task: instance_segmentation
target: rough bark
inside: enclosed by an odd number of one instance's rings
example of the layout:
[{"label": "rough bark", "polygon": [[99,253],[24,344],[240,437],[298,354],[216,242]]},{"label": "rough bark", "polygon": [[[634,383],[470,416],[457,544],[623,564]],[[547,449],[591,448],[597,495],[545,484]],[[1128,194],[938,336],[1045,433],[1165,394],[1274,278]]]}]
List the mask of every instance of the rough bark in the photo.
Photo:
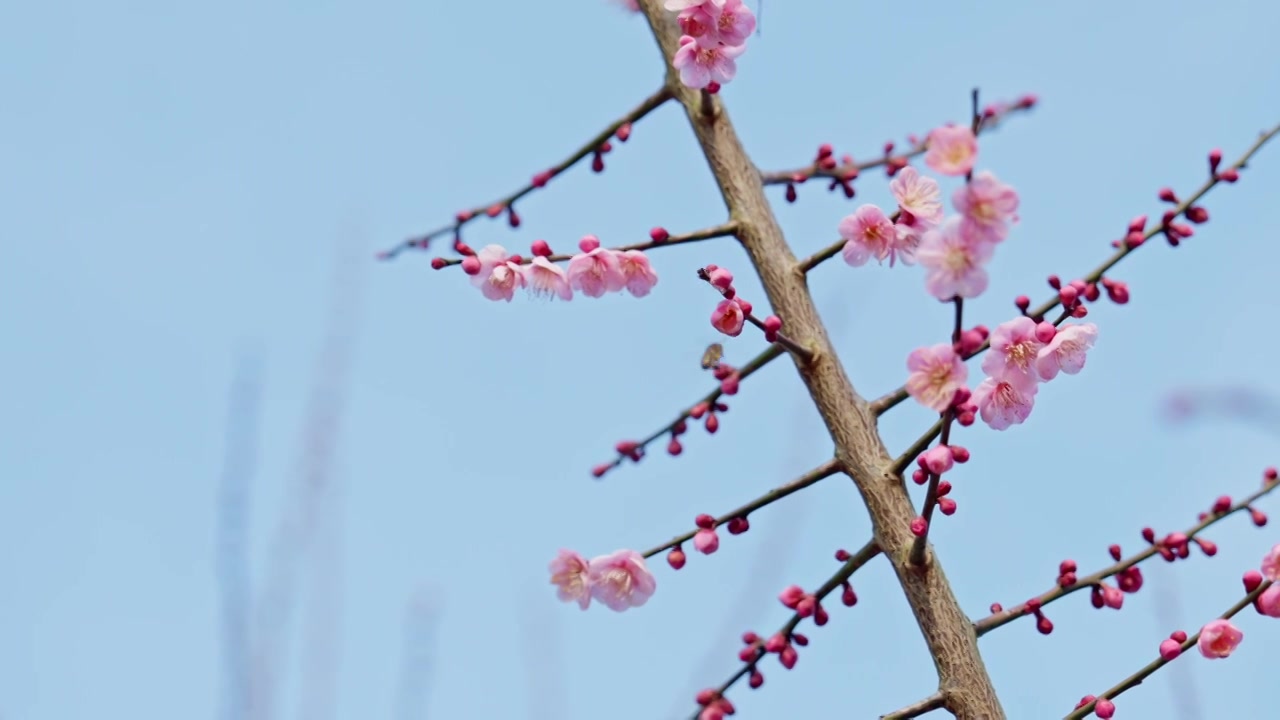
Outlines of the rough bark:
[{"label": "rough bark", "polygon": [[995,720],[1006,717],[979,652],[973,626],[959,605],[930,547],[923,567],[910,567],[908,554],[914,538],[909,526],[916,513],[902,479],[891,471],[893,461],[879,435],[875,418],[866,401],[857,394],[830,342],[801,271],[766,198],[760,172],[747,155],[719,98],[682,86],[669,62],[678,48],[680,32],[672,14],[662,7],[662,0],[640,0],[663,56],[669,89],[684,108],[721,193],[731,219],[739,224],[737,235],[761,279],[774,313],[784,320],[784,333],[815,354],[811,363],[792,358],[833,440],[836,458],[859,489],[871,518],[876,541],[892,564],[935,663],[946,708],[963,720]]}]

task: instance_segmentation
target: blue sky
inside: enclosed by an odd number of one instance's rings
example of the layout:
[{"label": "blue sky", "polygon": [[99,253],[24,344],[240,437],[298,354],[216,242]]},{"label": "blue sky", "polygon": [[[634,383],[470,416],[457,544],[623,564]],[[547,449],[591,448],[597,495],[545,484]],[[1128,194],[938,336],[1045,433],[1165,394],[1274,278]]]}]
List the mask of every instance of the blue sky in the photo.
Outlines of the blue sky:
[{"label": "blue sky", "polygon": [[[663,68],[643,22],[606,3],[10,3],[0,13],[0,333],[0,569],[0,719],[220,717],[226,679],[217,569],[220,492],[230,389],[240,367],[257,367],[256,472],[242,476],[251,592],[278,599],[261,617],[281,669],[276,718],[680,718],[696,691],[732,673],[741,630],[772,631],[787,618],[775,595],[791,582],[813,588],[836,568],[830,553],[866,540],[868,520],[848,480],[834,478],[752,517],[752,530],[677,573],[656,564],[659,591],[646,607],[622,615],[557,604],[544,565],[562,545],[591,554],[652,545],[821,463],[830,447],[792,369],[779,362],[747,381],[714,438],[694,430],[678,460],[658,453],[597,483],[586,472],[621,438],[645,435],[709,388],[695,358],[715,335],[706,320],[714,301],[693,270],[711,261],[733,268],[747,297],[764,299],[732,241],[714,241],[652,254],[661,281],[652,297],[490,304],[456,272],[432,272],[424,254],[377,265],[373,251],[514,189],[658,87]],[[1280,117],[1280,67],[1269,49],[1280,15],[1276,3],[973,3],[933,7],[772,1],[724,99],[752,158],[764,169],[801,165],[822,141],[858,157],[967,113],[970,87],[992,100],[1036,92],[1042,105],[983,140],[980,163],[1022,192],[1021,222],[993,260],[993,284],[968,317],[993,325],[1008,317],[1015,294],[1043,298],[1045,274],[1078,275],[1098,264],[1134,214],[1159,214],[1158,187],[1196,187],[1213,146],[1233,158]],[[959,435],[974,460],[953,475],[960,512],[938,523],[933,538],[962,604],[974,616],[1045,590],[1064,556],[1098,568],[1113,541],[1138,550],[1140,528],[1182,529],[1218,495],[1250,492],[1278,455],[1273,435],[1221,420],[1175,428],[1160,420],[1162,399],[1185,385],[1247,384],[1276,395],[1273,293],[1280,147],[1206,201],[1212,220],[1178,250],[1153,242],[1116,269],[1134,295],[1129,306],[1097,305],[1100,339],[1084,373],[1045,386],[1029,423],[1001,434],[977,426]],[[1147,662],[1172,628],[1194,629],[1240,596],[1239,578],[1278,538],[1238,517],[1213,529],[1219,556],[1147,568],[1148,585],[1118,612],[1093,610],[1082,593],[1048,609],[1058,631],[1044,638],[1025,620],[982,639],[986,659],[1011,718],[1055,717]],[[565,250],[587,232],[615,245],[638,241],[655,224],[679,233],[722,222],[723,207],[682,115],[671,105],[642,121],[599,176],[579,167],[521,203],[522,229],[481,221],[466,239],[523,250],[537,237]],[[765,688],[732,693],[741,717],[877,716],[933,691],[933,669],[888,567],[876,562],[854,577],[861,604],[833,612],[789,674],[767,660]],[[925,295],[920,271],[831,264],[810,283],[856,387],[871,396],[901,384],[908,351],[946,336],[950,310]],[[1186,658],[1117,702],[1123,718],[1260,717],[1273,709],[1271,661],[1280,625],[1246,612],[1244,644],[1230,661]],[[852,204],[810,185],[777,213],[798,253],[825,245]],[[903,449],[931,420],[927,411],[906,406],[881,421],[889,445]],[[755,355],[763,341],[750,332],[725,343],[730,362]],[[859,199],[882,203],[890,196],[880,175],[859,180]]]}]

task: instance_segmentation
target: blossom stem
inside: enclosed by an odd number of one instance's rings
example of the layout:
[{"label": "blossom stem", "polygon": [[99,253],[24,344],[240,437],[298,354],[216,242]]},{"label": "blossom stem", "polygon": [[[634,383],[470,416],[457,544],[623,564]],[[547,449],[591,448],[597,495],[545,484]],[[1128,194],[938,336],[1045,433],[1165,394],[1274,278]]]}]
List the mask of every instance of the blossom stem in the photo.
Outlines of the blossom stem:
[{"label": "blossom stem", "polygon": [[[1163,232],[1163,224],[1157,223],[1143,233],[1144,242],[1134,248],[1124,243],[1109,258],[1082,278],[1087,284],[1097,282],[1112,268],[1139,247],[1146,245],[1146,241]],[[1174,217],[1182,215],[1221,181],[1219,173],[1213,175],[1193,193],[1173,208]],[[904,386],[879,397],[870,404],[872,411],[878,416],[898,405],[909,396]],[[1230,168],[1237,171],[1247,166],[1247,161],[1263,147],[1267,142],[1280,133],[1280,124],[1261,134],[1261,135]],[[1039,306],[1027,312],[1027,316],[1036,319],[1042,318],[1061,302],[1056,294]],[[974,357],[989,349],[989,341],[984,341],[967,359]]]},{"label": "blossom stem", "polygon": [[[917,567],[924,565],[929,533],[933,514],[938,498],[938,489],[941,478],[940,473],[930,473],[926,495],[921,515],[925,523],[923,532],[914,539],[908,558],[910,564]],[[957,296],[952,299],[955,309],[952,338],[953,345],[959,343],[963,328],[963,298]],[[940,445],[945,446],[949,444],[951,427],[956,415],[954,407],[950,406],[941,415]],[[974,90],[975,106],[977,94]]]},{"label": "blossom stem", "polygon": [[929,696],[893,712],[881,716],[880,720],[906,720],[920,716],[944,707],[946,700],[945,695],[941,692],[937,692]]},{"label": "blossom stem", "polygon": [[[645,251],[668,246],[684,244],[734,235],[737,231],[738,225],[734,220],[718,225],[679,235],[671,235],[661,241],[651,241],[616,247],[611,249],[618,252],[624,252],[634,250]],[[546,257],[549,262],[561,262],[571,260],[574,254],[557,254]],[[441,267],[446,267],[461,264],[464,258],[445,259],[440,263]],[[532,256],[521,255],[521,264],[528,264],[532,262]]]},{"label": "blossom stem", "polygon": [[[810,486],[824,479],[840,472],[840,467],[836,460],[831,459],[802,475],[791,482],[774,489],[736,509],[731,511],[716,519],[716,525],[719,526],[739,517],[745,518],[748,514]],[[697,531],[696,530],[674,537],[669,541],[649,549],[642,554],[646,558],[650,558],[664,551],[680,545],[692,539]]]},{"label": "blossom stem", "polygon": [[[711,406],[722,396],[723,392],[722,386],[718,385],[714,390],[685,410],[672,422],[656,431],[638,443],[637,448],[644,449],[650,444],[672,432],[675,427],[692,416],[692,408],[702,405]],[[778,344],[772,344],[737,370],[737,374],[740,380],[745,379],[775,359],[785,354],[785,350]],[[617,467],[630,457],[626,454],[619,453],[613,460],[605,465],[601,474]]]},{"label": "blossom stem", "polygon": [[[1067,587],[1056,586],[1052,589],[1043,593],[1036,598],[1041,608],[1079,590],[1090,588],[1115,575],[1159,553],[1160,544],[1156,543],[1131,556],[1086,577],[1078,578],[1075,583]],[[1233,505],[1223,513],[1210,515],[1184,532],[1189,542],[1199,533],[1228,516],[1247,509],[1254,502],[1280,487],[1280,481],[1269,481],[1263,488]],[[1016,606],[992,614],[974,623],[974,630],[979,637],[1018,618],[1033,613],[1025,602]]]},{"label": "blossom stem", "polygon": [[[674,97],[665,85],[633,109],[613,122],[581,146],[571,156],[544,172],[548,178],[554,177],[596,152],[624,126],[635,123]],[[385,260],[393,259],[406,250],[413,248],[426,248],[433,239],[450,234],[457,234],[462,227],[481,217],[486,217],[488,209],[494,207],[508,208],[516,201],[538,188],[538,184],[530,182],[514,192],[500,199],[461,213],[453,222],[407,240],[381,253],[379,257]]]},{"label": "blossom stem", "polygon": [[[849,175],[884,166],[893,161],[907,160],[923,154],[927,151],[927,143],[923,139],[904,152],[860,163],[843,164],[831,169],[823,169],[815,163],[805,167],[789,170],[762,172],[761,177],[765,185],[800,183],[814,177],[844,179]],[[1031,109],[1017,103],[1009,105],[983,121],[979,130],[985,132],[995,130],[1008,116]]]},{"label": "blossom stem", "polygon": [[[812,362],[813,354],[810,350],[802,346],[779,331],[774,332],[776,339],[774,343],[781,346],[807,364]],[[712,283],[710,275],[705,268],[699,268],[698,277],[709,284],[729,301],[736,295],[728,289],[722,289]],[[744,319],[761,330],[767,333],[766,327],[763,321],[750,312],[744,312]]]},{"label": "blossom stem", "polygon": [[[870,540],[847,560],[834,575],[812,594],[815,600],[819,602],[831,593],[842,586],[855,572],[882,552],[874,540]],[[760,660],[768,654],[763,647],[758,646],[755,656],[716,689],[715,696],[720,698],[738,681],[752,672]],[[793,614],[777,633],[789,639],[802,620],[798,614]],[[693,720],[697,719],[699,713],[694,713]]]},{"label": "blossom stem", "polygon": [[[1081,720],[1094,711],[1097,700],[1114,698],[1122,693],[1139,685],[1148,677],[1196,645],[1201,633],[1198,632],[1188,637],[1182,644],[1180,654],[1168,660],[1159,657],[1116,685],[1101,694],[1094,701],[1082,706],[1065,716],[1064,720]],[[1251,592],[1247,594],[1218,618],[1228,620],[1250,605],[1265,591],[1272,585],[1272,581],[1265,581]]]}]

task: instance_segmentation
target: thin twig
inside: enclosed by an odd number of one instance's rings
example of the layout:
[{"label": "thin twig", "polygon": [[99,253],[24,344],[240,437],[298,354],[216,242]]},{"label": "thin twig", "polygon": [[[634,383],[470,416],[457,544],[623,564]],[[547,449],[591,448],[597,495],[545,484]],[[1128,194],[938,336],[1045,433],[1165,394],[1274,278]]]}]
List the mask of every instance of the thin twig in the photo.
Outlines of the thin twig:
[{"label": "thin twig", "polygon": [[880,720],[907,720],[911,718],[915,718],[933,711],[944,708],[945,702],[945,697],[940,691],[891,713],[882,715]]},{"label": "thin twig", "polygon": [[[661,241],[651,241],[612,248],[619,253],[634,250],[643,251],[664,247],[684,244],[733,235],[737,230],[737,222],[730,221],[722,224],[679,235],[671,235]],[[460,264],[465,258],[442,258],[436,263],[442,268]],[[571,259],[574,254],[555,254],[545,258],[551,262],[563,262]],[[520,264],[528,264],[532,262],[532,257],[521,256]]]},{"label": "thin twig", "polygon": [[[807,472],[791,482],[772,490],[744,505],[731,511],[716,519],[716,525],[720,526],[735,518],[744,518],[750,513],[797,492],[839,472],[840,468],[838,463],[833,459]],[[697,531],[696,530],[674,537],[669,541],[649,549],[642,554],[646,558],[650,558],[665,550],[676,547],[693,538]]]},{"label": "thin twig", "polygon": [[[923,531],[916,537],[909,554],[909,563],[918,567],[924,564],[933,512],[938,500],[938,489],[942,474],[930,472],[927,491],[921,515],[924,522]],[[949,405],[940,418],[941,428],[940,446],[948,446],[951,428],[956,416],[955,408]],[[955,309],[952,338],[953,345],[959,343],[963,328],[963,298],[958,296],[953,298],[953,304]],[[977,91],[974,90],[975,114],[975,126],[979,120],[976,110]]]},{"label": "thin twig", "polygon": [[[1043,593],[1036,598],[1041,608],[1074,592],[1095,586],[1107,579],[1159,553],[1159,542],[1134,555],[1086,577],[1078,578],[1076,582],[1066,588],[1059,586]],[[1199,533],[1232,514],[1245,510],[1257,500],[1280,487],[1280,481],[1269,481],[1261,489],[1233,505],[1223,513],[1210,515],[1184,532],[1188,542]],[[974,623],[974,630],[979,637],[1020,617],[1032,614],[1026,602],[992,614]]]},{"label": "thin twig", "polygon": [[544,172],[542,182],[532,181],[514,192],[498,200],[458,213],[453,222],[404,241],[396,246],[380,253],[379,258],[386,260],[392,260],[405,250],[413,248],[426,248],[433,239],[450,234],[457,234],[463,226],[481,217],[490,216],[489,211],[497,207],[499,214],[518,200],[588,156],[593,154],[623,127],[636,122],[672,98],[669,88],[664,86],[648,97],[635,108],[618,119],[594,136],[567,158]]},{"label": "thin twig", "polygon": [[[1097,699],[1112,699],[1124,692],[1139,685],[1149,676],[1196,645],[1201,633],[1198,632],[1188,637],[1180,646],[1181,650],[1180,654],[1169,660],[1160,657],[1098,696],[1094,701],[1082,706],[1065,716],[1064,720],[1080,720],[1095,710]],[[1274,583],[1266,581],[1245,596],[1219,617],[1224,620],[1229,619],[1251,604]]]}]

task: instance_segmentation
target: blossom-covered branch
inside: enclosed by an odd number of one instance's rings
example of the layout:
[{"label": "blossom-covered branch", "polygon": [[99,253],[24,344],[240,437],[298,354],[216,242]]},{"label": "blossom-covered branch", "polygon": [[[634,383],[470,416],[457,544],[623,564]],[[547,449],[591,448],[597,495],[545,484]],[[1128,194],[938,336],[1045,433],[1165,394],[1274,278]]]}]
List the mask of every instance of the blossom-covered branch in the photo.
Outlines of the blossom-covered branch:
[{"label": "blossom-covered branch", "polygon": [[740,534],[748,529],[748,514],[812,485],[839,472],[839,464],[832,459],[807,472],[791,482],[774,489],[755,499],[717,518],[707,515],[700,515],[696,521],[697,529],[687,532],[642,553],[643,557],[650,558],[668,549],[672,551],[667,558],[669,563],[675,570],[683,567],[685,556],[682,544],[694,539],[696,548],[705,554],[709,554],[718,548],[718,538],[715,533],[716,528],[727,524],[730,534]]},{"label": "blossom-covered branch", "polygon": [[843,588],[842,601],[848,608],[856,604],[858,598],[847,581],[856,572],[882,551],[874,541],[870,541],[855,553],[839,552],[836,558],[844,563],[836,573],[811,594],[806,594],[796,586],[786,589],[780,598],[784,604],[795,611],[791,618],[773,635],[766,639],[750,632],[743,635],[744,646],[738,656],[745,664],[718,688],[701,690],[696,697],[701,709],[693,715],[694,720],[718,719],[733,712],[732,705],[723,694],[742,678],[750,676],[749,683],[752,688],[759,688],[764,682],[764,676],[758,669],[758,663],[770,653],[778,653],[780,662],[787,669],[793,668],[798,658],[795,647],[808,645],[808,637],[794,631],[803,619],[813,617],[816,625],[825,625],[827,615],[820,602],[838,588]]},{"label": "blossom-covered branch", "polygon": [[637,463],[645,454],[647,447],[659,438],[669,435],[668,453],[677,456],[684,450],[678,438],[688,430],[688,420],[703,420],[708,433],[714,434],[719,428],[719,414],[728,411],[728,405],[719,401],[722,396],[736,394],[740,381],[750,376],[773,360],[785,354],[783,346],[773,344],[739,368],[732,368],[725,364],[717,365],[717,374],[724,374],[720,385],[679,415],[675,420],[640,441],[621,441],[616,445],[617,456],[612,461],[595,466],[592,470],[593,477],[600,478],[629,459]]},{"label": "blossom-covered branch", "polygon": [[[1036,615],[1038,630],[1047,635],[1054,627],[1042,611],[1045,606],[1079,590],[1090,589],[1098,596],[1095,602],[1118,608],[1122,600],[1121,591],[1136,592],[1143,583],[1137,564],[1159,554],[1168,561],[1188,557],[1191,543],[1197,543],[1206,554],[1216,554],[1216,547],[1196,537],[1204,530],[1227,517],[1241,511],[1249,512],[1255,524],[1260,526],[1266,523],[1267,517],[1251,506],[1259,499],[1280,487],[1280,477],[1274,467],[1264,473],[1263,488],[1232,505],[1229,497],[1218,498],[1211,511],[1203,515],[1199,522],[1181,533],[1172,533],[1158,540],[1151,528],[1143,529],[1143,536],[1150,547],[1122,560],[1119,545],[1112,545],[1109,550],[1116,563],[1084,578],[1077,578],[1074,561],[1068,560],[1060,564],[1058,583],[1054,588],[1012,608],[1005,609],[993,604],[990,615],[974,623],[974,630],[979,637],[1020,617]],[[1122,576],[1118,589],[1105,585],[1104,581],[1116,575]]]},{"label": "blossom-covered branch", "polygon": [[813,353],[781,333],[782,321],[776,314],[761,320],[753,314],[753,305],[738,295],[733,285],[733,276],[727,269],[712,265],[698,270],[698,277],[720,292],[724,299],[716,308],[712,315],[712,325],[721,332],[731,337],[735,337],[741,333],[745,321],[761,329],[767,342],[778,344],[806,363],[812,361]]},{"label": "blossom-covered branch", "polygon": [[[820,146],[813,164],[792,170],[761,172],[762,181],[767,185],[786,184],[796,185],[814,177],[830,178],[840,183],[850,183],[862,172],[884,166],[891,176],[906,166],[909,160],[924,154],[928,149],[928,138],[921,140],[911,139],[911,147],[894,155],[895,143],[886,142],[882,157],[859,163],[847,155],[837,160],[830,145]],[[999,103],[983,109],[981,122],[977,129],[979,133],[993,131],[1009,117],[1019,112],[1030,110],[1038,100],[1032,95],[1027,95],[1012,103]]]},{"label": "blossom-covered branch", "polygon": [[[1268,141],[1280,133],[1280,124],[1259,135],[1255,142],[1236,162],[1220,171],[1221,152],[1215,150],[1210,156],[1210,176],[1193,194],[1179,201],[1171,189],[1161,190],[1160,198],[1175,205],[1163,214],[1161,222],[1148,228],[1146,215],[1135,218],[1129,225],[1125,238],[1112,244],[1119,246],[1113,255],[1078,281],[1062,286],[1055,276],[1050,279],[1051,284],[1058,284],[1058,293],[1034,309],[1030,309],[1030,301],[1024,296],[1017,299],[1017,304],[1024,316],[1037,320],[1045,319],[1052,310],[1060,305],[1078,303],[1082,300],[1095,300],[1101,295],[1096,285],[1101,284],[1111,299],[1119,304],[1127,303],[1129,296],[1128,286],[1120,282],[1110,282],[1103,276],[1128,255],[1158,234],[1165,234],[1174,246],[1193,233],[1190,226],[1173,222],[1180,216],[1185,216],[1194,223],[1206,222],[1208,213],[1195,204],[1220,182],[1235,182],[1251,157]],[[878,416],[891,409],[908,397],[907,387],[903,386],[871,402],[872,411]],[[965,360],[983,353],[991,346],[989,340],[985,340],[974,349],[964,355]],[[1065,312],[1051,322],[1056,326],[1072,316]]]},{"label": "blossom-covered branch", "polygon": [[552,179],[588,156],[593,156],[593,170],[599,172],[604,169],[603,155],[611,150],[610,140],[614,138],[623,143],[630,137],[632,125],[672,98],[669,89],[664,86],[648,97],[635,108],[616,120],[589,140],[566,159],[548,169],[536,173],[528,184],[508,195],[490,203],[459,212],[453,222],[409,239],[379,254],[380,259],[391,260],[407,249],[426,249],[432,240],[453,233],[456,243],[460,243],[460,232],[463,226],[483,216],[494,218],[506,212],[510,226],[518,227],[521,221],[514,209],[514,203],[535,190],[543,187]]},{"label": "blossom-covered branch", "polygon": [[[731,221],[722,224],[682,234],[672,235],[665,228],[655,227],[650,232],[650,241],[611,248],[613,252],[645,251],[661,247],[673,246],[733,235],[738,225]],[[551,252],[550,245],[543,240],[535,240],[531,247],[531,257],[514,256],[511,261],[517,264],[529,264],[539,257],[543,257],[548,262],[563,262],[571,260],[576,254],[558,254]],[[440,269],[465,263],[467,256],[455,258],[433,258],[432,263],[433,268]]]},{"label": "blossom-covered branch", "polygon": [[1257,606],[1260,598],[1269,592],[1274,585],[1274,581],[1257,582],[1242,598],[1217,619],[1208,623],[1198,632],[1190,636],[1179,630],[1160,645],[1159,657],[1097,697],[1087,696],[1080,701],[1072,712],[1065,716],[1064,720],[1080,720],[1092,712],[1104,720],[1113,717],[1115,710],[1113,699],[1122,693],[1139,685],[1147,678],[1191,648],[1198,646],[1202,655],[1210,659],[1226,658],[1243,639],[1243,634],[1228,621],[1250,604]]}]

